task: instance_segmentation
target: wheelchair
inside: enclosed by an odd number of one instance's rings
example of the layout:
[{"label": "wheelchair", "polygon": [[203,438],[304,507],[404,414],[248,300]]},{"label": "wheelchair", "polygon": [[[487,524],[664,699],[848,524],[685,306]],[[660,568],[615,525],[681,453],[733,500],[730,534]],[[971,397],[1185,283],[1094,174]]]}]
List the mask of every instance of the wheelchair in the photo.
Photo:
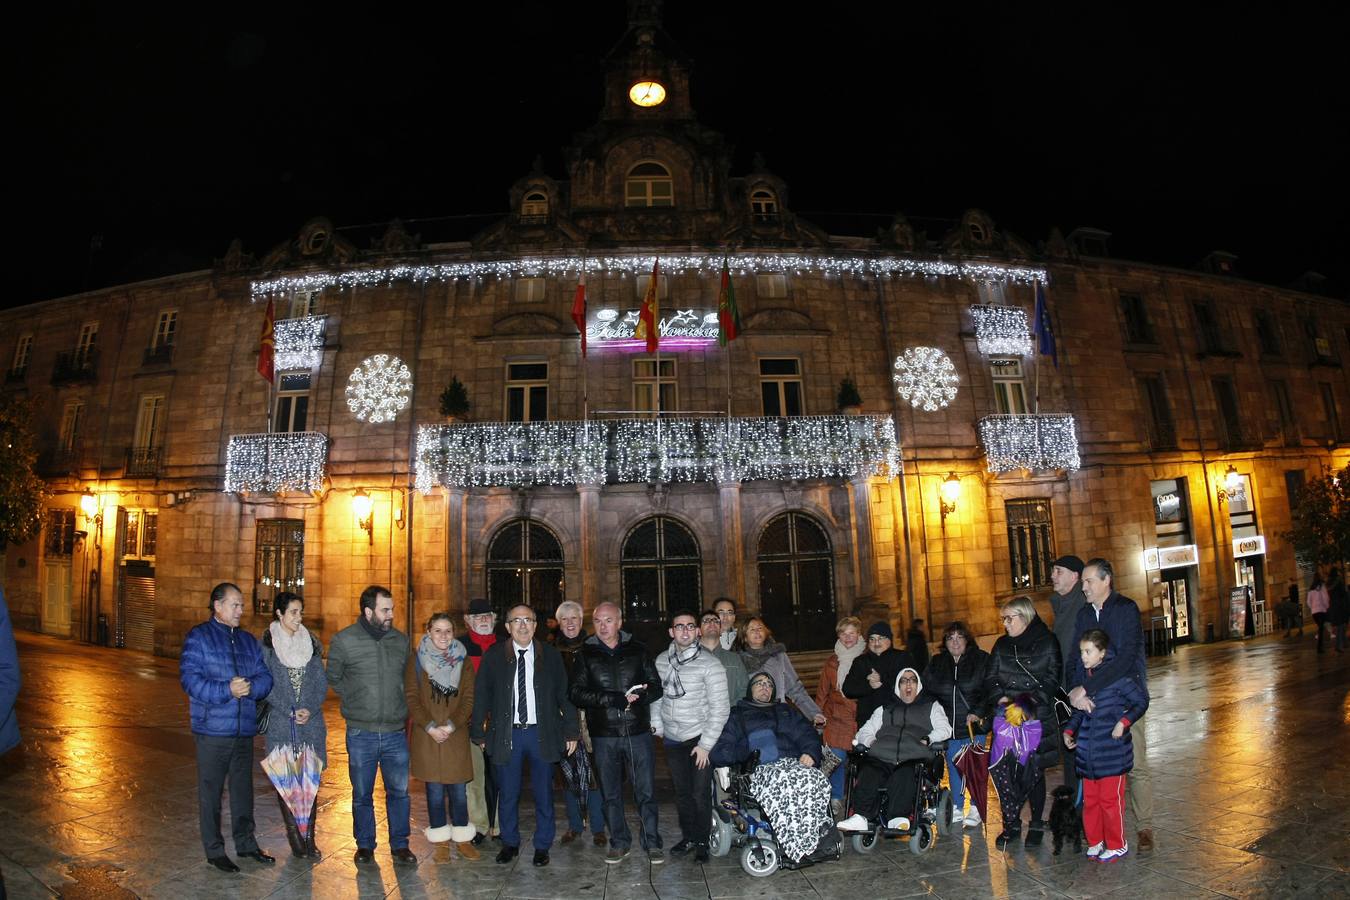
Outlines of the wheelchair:
[{"label": "wheelchair", "polygon": [[808,867],[817,863],[841,858],[842,838],[832,826],[828,833],[820,837],[816,850],[795,864],[780,852],[767,818],[750,793],[751,777],[760,755],[755,751],[747,761],[729,768],[726,783],[714,778],[714,791],[720,786],[727,796],[714,800],[708,851],[714,856],[726,857],[739,847],[741,868],[752,877],[768,877],[780,869],[794,870]]},{"label": "wheelchair", "polygon": [[[884,783],[879,790],[878,805],[880,820],[870,822],[871,831],[851,834],[850,844],[855,851],[864,854],[875,853],[883,839],[908,839],[909,850],[919,856],[932,848],[938,836],[946,836],[950,830],[952,803],[950,790],[942,785],[945,762],[946,742],[936,742],[930,745],[931,757],[922,760],[914,768],[918,782],[915,808],[908,817],[910,821],[909,829],[892,829],[885,826],[888,792]],[[849,753],[844,802],[846,812],[852,813],[852,793],[860,768],[869,757],[866,748],[855,748]]]}]

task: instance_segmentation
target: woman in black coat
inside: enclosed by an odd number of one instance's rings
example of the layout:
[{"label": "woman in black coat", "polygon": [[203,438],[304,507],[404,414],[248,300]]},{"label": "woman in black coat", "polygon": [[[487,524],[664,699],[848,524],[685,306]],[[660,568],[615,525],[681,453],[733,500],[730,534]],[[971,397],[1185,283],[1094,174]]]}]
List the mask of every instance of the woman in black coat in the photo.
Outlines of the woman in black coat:
[{"label": "woman in black coat", "polygon": [[[1037,614],[1031,599],[1017,596],[1001,609],[1001,617],[1006,633],[994,645],[986,668],[983,718],[991,718],[1000,706],[1026,693],[1035,699],[1036,717],[1042,725],[1042,736],[1036,752],[1029,759],[1028,766],[1035,768],[1027,777],[1035,779],[1027,795],[1032,808],[1025,844],[1033,848],[1042,842],[1045,824],[1043,819],[1046,791],[1043,769],[1058,761],[1059,727],[1053,711],[1054,692],[1062,672],[1062,657],[1057,637]],[[1003,830],[996,842],[1000,849],[1021,834],[1021,819],[1005,816]]]},{"label": "woman in black coat", "polygon": [[888,622],[880,621],[869,627],[866,637],[868,651],[855,659],[842,686],[843,696],[857,701],[856,723],[859,728],[866,723],[877,708],[895,701],[894,686],[901,671],[905,668],[919,669],[917,663],[907,651],[894,649],[893,633]]},{"label": "woman in black coat", "polygon": [[947,764],[953,804],[951,824],[975,827],[982,822],[972,798],[970,813],[966,814],[963,780],[952,762],[957,753],[970,743],[967,719],[972,714],[978,717],[983,710],[984,684],[989,655],[979,647],[974,637],[962,622],[956,620],[944,629],[941,652],[931,659],[923,676],[925,693],[939,701],[952,726],[954,737],[947,742]]}]

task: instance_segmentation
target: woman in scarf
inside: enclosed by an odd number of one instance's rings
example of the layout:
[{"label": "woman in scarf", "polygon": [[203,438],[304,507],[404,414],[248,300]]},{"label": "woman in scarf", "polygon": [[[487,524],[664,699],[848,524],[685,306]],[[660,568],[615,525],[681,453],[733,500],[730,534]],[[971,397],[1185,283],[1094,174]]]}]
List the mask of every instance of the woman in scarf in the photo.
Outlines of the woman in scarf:
[{"label": "woman in scarf", "polygon": [[472,842],[476,830],[469,822],[467,784],[474,777],[469,745],[469,722],[473,708],[475,671],[467,662],[467,649],[455,637],[453,620],[447,611],[433,614],[406,671],[405,688],[411,723],[410,759],[412,775],[425,783],[429,826],[424,832],[429,842],[436,845],[435,861],[450,862],[449,843],[454,842],[462,858],[476,861],[480,856]]},{"label": "woman in scarf", "polygon": [[[1009,601],[1001,610],[1001,619],[1007,633],[994,644],[987,666],[984,682],[984,718],[988,718],[1025,694],[1040,725],[1041,736],[1037,747],[1030,751],[1019,784],[1000,792],[1000,805],[1003,812],[1003,829],[995,844],[1001,850],[1021,835],[1021,807],[1025,801],[1030,800],[1031,817],[1024,845],[1034,847],[1041,845],[1045,824],[1043,818],[1046,795],[1044,768],[1056,763],[1059,757],[1059,726],[1054,714],[1054,692],[1063,671],[1058,640],[1037,614],[1031,600],[1023,595]],[[999,760],[991,750],[991,778]]]},{"label": "woman in scarf", "polygon": [[969,815],[965,811],[965,794],[963,782],[954,760],[958,753],[970,743],[967,717],[973,713],[978,716],[984,701],[984,681],[989,655],[979,647],[974,637],[962,622],[956,621],[944,628],[942,649],[929,663],[923,674],[927,691],[937,698],[953,728],[954,737],[947,742],[947,763],[952,799],[952,826],[976,827],[982,823],[973,795]]},{"label": "woman in scarf", "polygon": [[843,685],[855,660],[867,651],[867,645],[861,638],[861,620],[851,616],[839,620],[836,626],[837,639],[833,654],[823,665],[815,698],[816,703],[826,718],[823,740],[841,760],[830,775],[833,799],[839,800],[843,798],[845,767],[841,762],[846,759],[849,746],[856,731],[857,702],[842,694]]},{"label": "woman in scarf", "polygon": [[[272,706],[265,733],[265,753],[283,745],[309,745],[326,768],[326,730],[322,707],[328,688],[319,641],[302,625],[304,600],[294,593],[281,592],[274,598],[274,618],[261,640],[263,659],[273,678],[274,689],[268,700]],[[279,792],[278,797],[289,843],[295,857],[321,858],[314,836],[318,802],[317,795],[310,813],[307,834],[301,836],[294,815]]]},{"label": "woman in scarf", "polygon": [[739,652],[752,679],[756,672],[763,671],[770,675],[783,698],[789,700],[818,727],[826,724],[826,717],[805,689],[788,656],[784,645],[775,641],[771,631],[763,619],[752,615],[738,633]]},{"label": "woman in scarf", "polygon": [[713,766],[734,766],[745,762],[757,751],[759,761],[750,778],[750,793],[769,821],[778,847],[795,863],[813,852],[833,821],[829,813],[830,787],[828,778],[817,768],[822,753],[818,733],[798,711],[778,699],[777,687],[771,674],[761,671],[751,674],[747,696],[735,703],[709,758]]}]

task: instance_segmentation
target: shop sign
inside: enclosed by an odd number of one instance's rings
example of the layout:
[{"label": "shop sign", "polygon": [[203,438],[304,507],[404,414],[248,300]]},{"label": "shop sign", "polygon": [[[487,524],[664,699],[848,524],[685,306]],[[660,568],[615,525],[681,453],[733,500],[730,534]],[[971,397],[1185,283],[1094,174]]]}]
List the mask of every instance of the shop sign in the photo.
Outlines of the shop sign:
[{"label": "shop sign", "polygon": [[1240,585],[1230,589],[1230,614],[1229,637],[1240,638],[1244,636],[1246,627],[1248,599],[1249,599],[1248,587]]},{"label": "shop sign", "polygon": [[1143,556],[1144,562],[1144,567],[1146,571],[1152,571],[1160,569],[1159,549],[1155,546],[1144,550]]},{"label": "shop sign", "polygon": [[1154,498],[1155,506],[1155,520],[1156,524],[1174,523],[1182,520],[1181,511],[1181,500],[1180,495],[1176,490],[1158,495]]},{"label": "shop sign", "polygon": [[1198,547],[1192,544],[1178,547],[1158,548],[1158,568],[1165,569],[1198,565]]},{"label": "shop sign", "polygon": [[1262,555],[1266,552],[1264,535],[1257,535],[1248,537],[1234,538],[1232,542],[1234,558]]}]

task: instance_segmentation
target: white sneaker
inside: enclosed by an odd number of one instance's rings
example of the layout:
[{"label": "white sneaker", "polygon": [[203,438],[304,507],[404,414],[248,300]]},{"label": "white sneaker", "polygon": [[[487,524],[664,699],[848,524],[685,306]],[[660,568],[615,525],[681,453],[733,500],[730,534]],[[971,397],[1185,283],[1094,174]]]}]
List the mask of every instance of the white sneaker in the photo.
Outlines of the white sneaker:
[{"label": "white sneaker", "polygon": [[953,810],[950,824],[955,827],[963,825],[965,818],[965,811],[959,808],[954,808]]},{"label": "white sneaker", "polygon": [[836,827],[841,831],[854,832],[866,832],[871,830],[871,826],[863,816],[856,813],[839,822]]},{"label": "white sneaker", "polygon": [[1097,861],[1105,863],[1123,857],[1129,852],[1128,842],[1122,848],[1103,850],[1097,857]]},{"label": "white sneaker", "polygon": [[910,820],[906,817],[897,817],[890,819],[887,823],[887,828],[893,830],[908,830],[910,826]]},{"label": "white sneaker", "polygon": [[1086,856],[1090,858],[1097,858],[1102,854],[1105,849],[1105,845],[1103,841],[1089,847],[1086,851]]},{"label": "white sneaker", "polygon": [[964,818],[964,827],[977,827],[982,824],[982,820],[977,808],[972,805],[969,811]]}]

